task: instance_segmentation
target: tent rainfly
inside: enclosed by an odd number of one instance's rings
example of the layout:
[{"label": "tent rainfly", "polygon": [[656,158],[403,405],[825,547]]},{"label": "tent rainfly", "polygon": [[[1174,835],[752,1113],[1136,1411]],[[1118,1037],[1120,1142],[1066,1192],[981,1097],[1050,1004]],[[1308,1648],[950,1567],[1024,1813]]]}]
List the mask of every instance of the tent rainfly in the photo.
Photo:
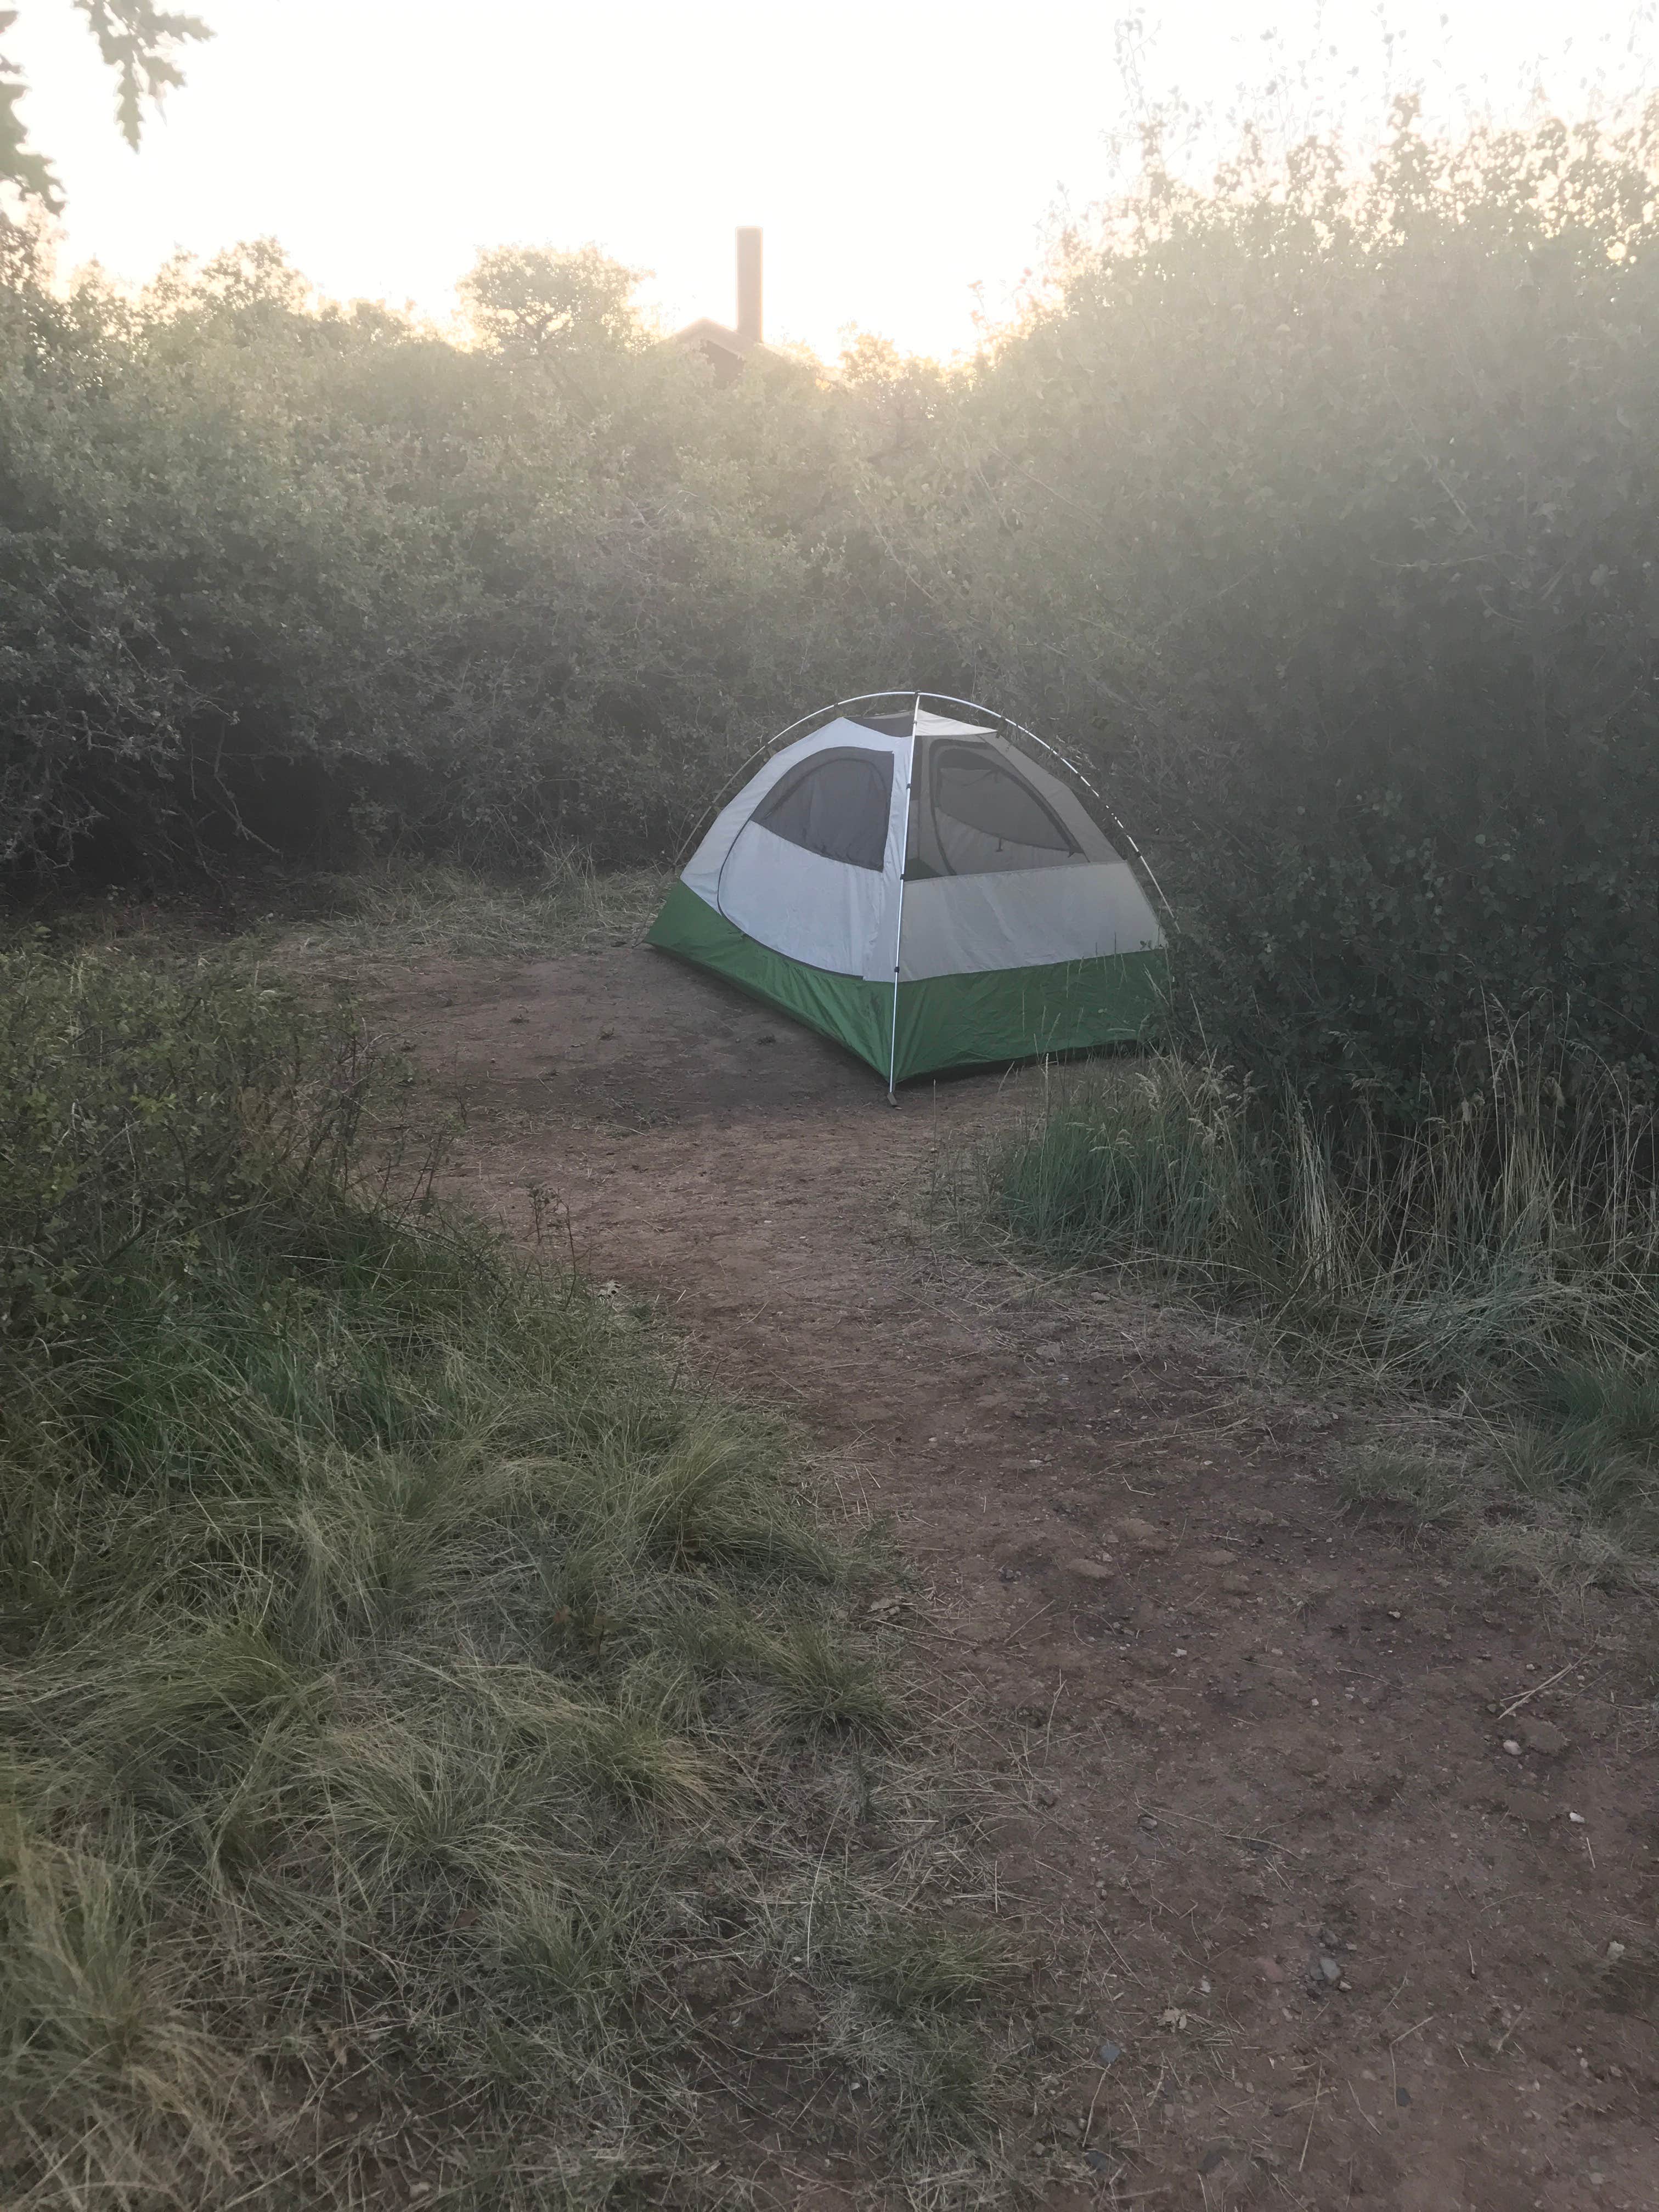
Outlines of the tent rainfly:
[{"label": "tent rainfly", "polygon": [[1030,732],[962,701],[915,693],[872,695],[803,719],[817,726],[772,741],[771,755],[717,815],[667,896],[647,942],[722,976],[848,1047],[895,1087],[908,1077],[1137,1039],[1155,1007],[1165,968],[1164,934],[1134,871],[1063,778],[1012,741],[1016,737],[1069,768]]}]

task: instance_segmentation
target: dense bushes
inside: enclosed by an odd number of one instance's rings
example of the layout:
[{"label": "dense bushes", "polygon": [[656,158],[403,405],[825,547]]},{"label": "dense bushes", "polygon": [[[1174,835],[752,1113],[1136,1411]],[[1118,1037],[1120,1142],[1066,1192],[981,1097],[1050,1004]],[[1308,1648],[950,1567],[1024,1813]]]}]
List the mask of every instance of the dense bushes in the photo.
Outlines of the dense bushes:
[{"label": "dense bushes", "polygon": [[864,342],[834,378],[776,359],[717,392],[697,364],[643,342],[620,273],[591,256],[486,255],[466,289],[477,342],[465,347],[374,308],[317,310],[268,248],[163,282],[134,307],[87,286],[58,298],[15,239],[0,326],[0,664],[5,682],[4,850],[15,860],[80,853],[130,870],[248,834],[292,853],[343,838],[501,857],[559,834],[611,857],[661,847],[725,766],[803,704],[908,679],[995,699],[1094,757],[1161,863],[1183,917],[1183,988],[1211,1042],[1259,1074],[1291,1065],[1327,1099],[1378,1084],[1401,1103],[1425,1068],[1443,1079],[1496,1002],[1549,1012],[1644,1078],[1659,1008],[1659,768],[1653,676],[1659,616],[1654,119],[1616,139],[1550,125],[1435,149],[1405,111],[1369,177],[1350,184],[1329,148],[1306,147],[1279,173],[1252,156],[1199,194],[1150,162],[1140,192],[1063,263],[1050,296],[967,368],[946,374]]},{"label": "dense bushes", "polygon": [[[658,847],[708,783],[708,750],[856,663],[879,682],[880,641],[840,641],[823,580],[846,542],[821,543],[817,510],[840,473],[835,429],[813,379],[781,362],[736,395],[716,395],[702,365],[642,343],[614,313],[565,315],[536,347],[476,306],[490,341],[469,350],[374,308],[310,310],[303,285],[270,247],[252,248],[191,278],[170,275],[132,307],[88,283],[60,300],[17,234],[0,311],[1,854],[13,862],[81,856],[118,872],[154,872],[252,840],[293,855],[366,842],[506,858],[552,838],[578,836],[609,857]],[[521,256],[481,264],[482,293],[615,292],[605,276]]]},{"label": "dense bushes", "polygon": [[1423,143],[1406,112],[1372,175],[1357,191],[1312,148],[1281,178],[1246,168],[1203,198],[1153,171],[1105,250],[1077,255],[1057,296],[966,383],[954,426],[967,466],[928,500],[952,546],[957,635],[976,640],[985,678],[1055,726],[1085,731],[1159,860],[1187,924],[1188,973],[1212,1042],[1260,1073],[1292,1061],[1309,1081],[1439,1072],[1484,1027],[1483,997],[1516,1011],[1544,997],[1619,1058],[1648,1066],[1659,1008],[1659,575],[1655,123],[1613,144],[1553,125],[1444,151]]}]

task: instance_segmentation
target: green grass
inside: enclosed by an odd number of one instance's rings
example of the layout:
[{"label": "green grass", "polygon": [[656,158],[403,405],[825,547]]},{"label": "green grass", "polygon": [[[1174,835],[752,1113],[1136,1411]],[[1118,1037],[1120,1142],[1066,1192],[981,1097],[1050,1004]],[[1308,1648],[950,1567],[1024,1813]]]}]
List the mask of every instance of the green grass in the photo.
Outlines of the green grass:
[{"label": "green grass", "polygon": [[[830,1522],[798,1473],[791,1435],[762,1414],[690,1390],[637,1315],[427,1206],[427,1141],[401,1127],[402,1086],[367,1053],[348,1012],[313,1017],[236,969],[148,972],[121,955],[10,954],[0,1061],[0,1196],[7,1224],[0,1389],[0,2194],[9,2206],[406,2203],[417,2180],[447,2204],[732,2202],[733,2124],[858,2130],[861,2174],[898,2188],[945,2155],[992,2201],[996,2062],[957,1782],[929,1753],[914,1701],[852,1619],[881,1562],[856,1526]],[[805,1990],[814,2019],[757,2121],[709,2093],[730,2071],[728,2014]]]},{"label": "green grass", "polygon": [[393,858],[341,871],[247,866],[216,888],[206,884],[159,899],[121,891],[0,912],[0,949],[88,953],[119,947],[138,953],[149,966],[236,958],[340,979],[368,965],[430,957],[544,958],[637,943],[654,915],[672,878],[666,869],[649,867],[601,872],[574,850],[547,854],[535,871],[492,873],[447,862]]},{"label": "green grass", "polygon": [[[1407,1132],[1384,1129],[1359,1110],[1339,1133],[1315,1126],[1297,1102],[1255,1099],[1215,1066],[1158,1055],[1135,1065],[1055,1073],[1014,1126],[945,1167],[937,1196],[943,1206],[1064,1267],[1123,1269],[1243,1316],[1323,1386],[1359,1392],[1381,1416],[1415,1404],[1464,1417],[1423,1453],[1385,1440],[1361,1452],[1342,1478],[1355,1504],[1391,1504],[1427,1521],[1511,1522],[1573,1538],[1597,1571],[1651,1579],[1659,1563],[1659,1192],[1651,1173],[1659,1126],[1613,1073],[1532,1051],[1513,1036],[1490,1040],[1482,1068],[1454,1109]],[[1524,1550],[1508,1537],[1487,1550],[1519,1559]]]}]

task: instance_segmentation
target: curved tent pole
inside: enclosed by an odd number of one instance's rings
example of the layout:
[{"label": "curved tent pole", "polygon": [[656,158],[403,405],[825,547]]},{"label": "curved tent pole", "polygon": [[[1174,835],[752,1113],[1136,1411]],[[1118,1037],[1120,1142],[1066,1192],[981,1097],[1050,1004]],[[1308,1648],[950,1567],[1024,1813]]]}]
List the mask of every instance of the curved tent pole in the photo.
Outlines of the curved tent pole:
[{"label": "curved tent pole", "polygon": [[914,773],[915,723],[924,697],[969,710],[1023,736],[1060,763],[1093,798],[1137,861],[1171,923],[1176,922],[1175,912],[1144,854],[1097,787],[1073,760],[1033,731],[978,702],[951,695],[889,690],[851,696],[805,714],[759,745],[728,778],[713,803],[706,807],[677,854],[673,866],[678,873],[698,836],[718,814],[726,799],[751,767],[805,725],[856,705],[907,696],[914,697],[911,769]]},{"label": "curved tent pole", "polygon": [[898,887],[898,911],[896,919],[891,1024],[890,1032],[890,1072],[888,1103],[896,1105],[896,1029],[901,968],[905,870],[908,854],[908,823],[913,787],[916,732],[922,695],[918,691],[915,698],[906,777],[903,813],[904,826]]},{"label": "curved tent pole", "polygon": [[901,690],[888,690],[854,696],[810,711],[758,745],[729,776],[714,801],[704,807],[691,832],[679,848],[673,864],[677,873],[699,836],[718,814],[724,802],[754,764],[775,750],[795,732],[822,717],[834,715],[845,708],[878,700],[908,696]]},{"label": "curved tent pole", "polygon": [[[1174,910],[1140,848],[1097,786],[1073,761],[1030,729],[1003,714],[995,714],[994,718],[1006,728],[1016,731],[1058,761],[1083,785],[1109,819],[1115,830],[1133,855],[1155,892],[1166,916],[1173,922],[1176,920]],[[979,702],[950,695],[929,694],[922,695],[983,714],[994,713]]]}]

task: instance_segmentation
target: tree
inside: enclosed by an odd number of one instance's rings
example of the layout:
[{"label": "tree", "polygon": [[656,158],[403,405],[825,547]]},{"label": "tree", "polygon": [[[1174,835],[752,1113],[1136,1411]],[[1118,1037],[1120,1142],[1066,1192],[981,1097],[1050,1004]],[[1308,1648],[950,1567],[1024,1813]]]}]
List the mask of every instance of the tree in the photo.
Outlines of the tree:
[{"label": "tree", "polygon": [[624,349],[639,345],[642,336],[632,295],[644,272],[627,269],[590,245],[571,252],[544,248],[501,248],[483,252],[458,288],[474,331],[496,351],[546,356],[580,347]]},{"label": "tree", "polygon": [[[209,27],[195,16],[162,11],[150,0],[72,0],[86,18],[105,64],[116,73],[116,119],[125,140],[135,150],[140,143],[144,105],[158,103],[167,91],[185,82],[174,55],[180,44],[210,38]],[[28,87],[15,66],[0,54],[0,181],[56,213],[62,206],[62,193],[48,161],[27,144],[26,128],[15,110]],[[15,25],[17,10],[0,9],[0,37]]]}]

